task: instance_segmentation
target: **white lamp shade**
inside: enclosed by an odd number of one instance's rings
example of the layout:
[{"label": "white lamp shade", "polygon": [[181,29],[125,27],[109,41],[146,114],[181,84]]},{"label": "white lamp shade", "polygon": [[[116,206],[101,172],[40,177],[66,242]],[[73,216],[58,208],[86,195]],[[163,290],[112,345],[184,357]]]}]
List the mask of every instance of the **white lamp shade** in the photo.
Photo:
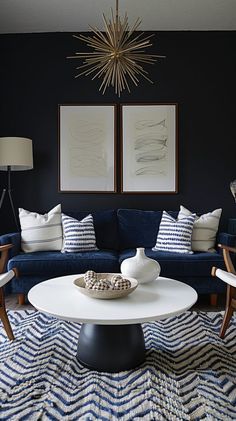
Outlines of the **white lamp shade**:
[{"label": "white lamp shade", "polygon": [[6,171],[10,165],[11,170],[15,171],[28,170],[33,168],[32,140],[28,138],[16,137],[0,137],[0,170]]}]

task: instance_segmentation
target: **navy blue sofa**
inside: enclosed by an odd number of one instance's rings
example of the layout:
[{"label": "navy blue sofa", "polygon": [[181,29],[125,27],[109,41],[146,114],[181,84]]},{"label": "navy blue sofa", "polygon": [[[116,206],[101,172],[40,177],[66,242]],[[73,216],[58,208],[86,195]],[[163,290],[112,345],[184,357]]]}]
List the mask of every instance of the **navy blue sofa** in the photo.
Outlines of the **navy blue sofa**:
[{"label": "navy blue sofa", "polygon": [[[194,287],[199,294],[216,294],[224,291],[224,283],[210,276],[212,266],[225,268],[222,252],[216,248],[216,253],[196,252],[192,254],[183,254],[152,251],[152,248],[155,244],[162,213],[162,211],[149,211],[129,209],[120,209],[118,210],[107,210],[92,212],[96,235],[97,251],[73,253],[62,253],[58,251],[48,251],[28,253],[21,252],[21,242],[20,233],[13,233],[0,236],[0,245],[11,243],[15,246],[11,250],[8,269],[15,267],[19,270],[20,276],[11,282],[11,292],[19,294],[27,294],[31,287],[40,282],[47,279],[65,275],[83,273],[89,269],[99,272],[119,272],[121,262],[125,259],[135,255],[137,247],[145,247],[146,255],[158,261],[161,267],[161,275],[182,281]],[[216,242],[235,247],[236,242],[236,236],[224,233],[219,233]],[[80,211],[65,213],[80,220],[84,218],[89,212]],[[177,217],[178,212],[168,211],[172,216]]]}]

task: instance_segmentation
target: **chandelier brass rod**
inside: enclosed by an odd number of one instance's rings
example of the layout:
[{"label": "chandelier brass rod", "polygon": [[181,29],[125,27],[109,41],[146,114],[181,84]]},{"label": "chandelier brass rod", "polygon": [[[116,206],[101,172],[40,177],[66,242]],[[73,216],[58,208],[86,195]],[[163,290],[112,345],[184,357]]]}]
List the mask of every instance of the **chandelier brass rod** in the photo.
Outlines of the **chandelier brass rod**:
[{"label": "chandelier brass rod", "polygon": [[102,67],[103,69],[103,64],[96,64],[96,65],[92,67],[88,66],[90,67],[84,70],[84,71],[79,73],[76,77],[78,77],[84,74],[87,76],[88,75],[94,72],[98,69]]},{"label": "chandelier brass rod", "polygon": [[[90,28],[101,41],[104,42],[107,46],[111,47],[111,43],[110,45],[109,41],[101,31],[95,27],[90,26]],[[93,40],[96,38],[90,37],[86,37],[82,35],[80,36],[85,38],[85,41],[89,40]]]},{"label": "chandelier brass rod", "polygon": [[103,13],[103,18],[105,26],[106,31],[109,38],[110,38],[111,44],[113,47],[114,43],[114,38],[112,33],[111,33],[109,25],[104,14]]},{"label": "chandelier brass rod", "polygon": [[126,78],[126,71],[123,64],[124,64],[124,60],[121,61],[121,66],[120,66],[124,81],[124,82],[126,85],[130,93],[130,89]]},{"label": "chandelier brass rod", "polygon": [[104,73],[107,67],[109,67],[108,62],[107,65],[102,67],[101,70],[100,70],[96,73],[97,74],[93,76],[92,80],[93,80],[97,77],[100,77],[102,73]]},{"label": "chandelier brass rod", "polygon": [[133,53],[128,56],[133,60],[137,59],[138,58],[143,59],[141,58],[151,60],[152,62],[156,62],[158,57],[158,56],[148,55],[144,57],[144,55],[139,53],[140,52],[134,53]]},{"label": "chandelier brass rod", "polygon": [[[152,84],[153,84],[153,81],[144,74],[147,73],[142,67],[139,66],[134,65],[136,66],[133,69],[134,72],[141,75],[141,76],[147,80]],[[139,67],[138,71],[137,69]]]},{"label": "chandelier brass rod", "polygon": [[[136,36],[136,37],[131,40],[127,42],[127,46],[136,42],[144,33],[144,32],[141,33]],[[120,47],[122,48],[124,43],[126,43],[126,40],[123,41],[125,42],[121,42]]]},{"label": "chandelier brass rod", "polygon": [[[110,52],[111,49],[110,48],[108,45],[104,44],[101,46],[102,45],[98,43],[100,42],[93,42],[91,41],[87,43],[87,45],[93,47],[91,48],[95,48],[98,51],[105,51]],[[75,53],[78,54],[80,53]],[[88,52],[87,54],[89,54]]]},{"label": "chandelier brass rod", "polygon": [[130,78],[133,82],[136,87],[138,84],[137,82],[139,82],[138,78],[135,77],[137,76],[134,76],[130,69],[129,69],[127,66],[126,71],[128,74]]},{"label": "chandelier brass rod", "polygon": [[85,70],[78,75],[79,76],[83,75],[84,73],[87,76],[92,73],[94,73],[94,72],[102,67],[102,69],[104,69],[105,70],[108,66],[109,68],[109,63],[105,64],[106,65],[102,64],[98,64],[94,66],[89,70]]},{"label": "chandelier brass rod", "polygon": [[111,77],[111,73],[108,71],[107,75],[106,73],[103,80],[99,88],[99,91],[102,90],[103,85],[104,86],[103,91],[102,93],[104,94],[106,90],[106,88],[108,85],[109,81]]},{"label": "chandelier brass rod", "polygon": [[121,49],[121,53],[124,53],[128,51],[137,50],[141,48],[146,47],[152,46],[152,44],[146,44],[149,42],[147,41],[143,42],[141,42],[136,45],[132,45],[122,50]]},{"label": "chandelier brass rod", "polygon": [[110,49],[111,47],[111,45],[107,39],[102,33],[96,32],[96,34],[99,39],[97,41],[96,39],[91,37],[80,36],[77,38],[83,41],[86,41],[86,44],[89,46],[93,46],[96,42],[99,46],[99,42],[103,41],[102,42],[106,45],[105,46]]},{"label": "chandelier brass rod", "polygon": [[[133,45],[137,45],[137,40],[139,43],[138,39],[145,34],[144,33],[143,31],[142,33],[141,33],[131,40],[126,42],[126,46],[128,47]],[[151,36],[147,36],[142,39],[141,42],[145,42],[149,43],[150,47],[152,44],[151,42],[150,44],[150,38],[153,36],[149,35]],[[124,45],[119,46],[122,48],[123,46]]]},{"label": "chandelier brass rod", "polygon": [[131,60],[127,57],[126,60],[126,65],[133,68],[131,69],[134,69],[135,73],[138,73],[140,71],[144,73],[148,74],[148,72],[144,70],[142,66],[135,62]]},{"label": "chandelier brass rod", "polygon": [[157,60],[155,60],[151,58],[145,57],[146,58],[140,57],[138,54],[136,57],[136,55],[133,57],[132,58],[133,63],[135,60],[139,62],[150,64],[152,64]]},{"label": "chandelier brass rod", "polygon": [[[102,40],[108,45],[111,47],[112,45],[110,41],[109,43],[109,39],[103,34],[103,32],[98,29],[98,28],[90,26],[90,30],[91,28],[97,36],[98,35],[101,39]],[[93,37],[92,39],[94,39]]]},{"label": "chandelier brass rod", "polygon": [[124,85],[125,84],[127,88],[129,93],[131,92],[130,89],[128,82],[126,79],[123,68],[122,69],[123,77],[124,81]]},{"label": "chandelier brass rod", "polygon": [[[85,41],[88,46],[91,45],[92,47],[92,43],[96,40],[94,38],[87,36],[89,37],[87,37],[83,35],[78,35],[80,36],[72,35],[76,38],[80,40]],[[110,49],[110,47],[111,46],[105,37],[101,32],[100,35],[98,30],[97,29],[96,34],[97,36],[101,35],[100,37],[103,42],[104,40],[104,44],[105,42]],[[93,30],[95,33],[95,28]],[[99,42],[98,40],[97,42]]]},{"label": "chandelier brass rod", "polygon": [[98,58],[91,59],[93,58],[89,59],[85,59],[87,60],[83,62],[83,64],[75,68],[77,69],[81,68],[85,68],[85,66],[89,66],[95,64],[95,63],[100,64],[105,63],[107,62],[107,58],[106,57],[102,59],[102,58],[99,59],[99,63],[97,59]]},{"label": "chandelier brass rod", "polygon": [[140,73],[143,77],[145,72],[147,75],[147,71],[144,70],[142,66],[137,64],[137,63],[131,61],[130,59],[126,58],[126,64],[127,68],[129,68],[136,78],[135,73],[139,74]]},{"label": "chandelier brass rod", "polygon": [[121,24],[120,32],[119,45],[120,47],[123,46],[126,40],[126,33],[127,33],[129,28],[128,23],[128,19],[127,21],[123,23],[123,25]]},{"label": "chandelier brass rod", "polygon": [[114,18],[113,8],[112,10],[111,8],[111,20],[109,20],[109,25],[111,32],[113,35],[113,39],[115,48],[117,48],[118,39],[119,29],[118,24],[118,20],[117,11],[116,13],[116,17]]},{"label": "chandelier brass rod", "polygon": [[127,34],[127,36],[129,39],[132,35],[140,25],[142,21],[140,18],[137,18],[132,28],[131,28]]},{"label": "chandelier brass rod", "polygon": [[125,59],[124,62],[125,60],[125,65],[126,71],[131,79],[132,79],[133,83],[137,86],[137,82],[139,82],[139,80],[135,74],[133,68],[132,64],[130,65]]}]

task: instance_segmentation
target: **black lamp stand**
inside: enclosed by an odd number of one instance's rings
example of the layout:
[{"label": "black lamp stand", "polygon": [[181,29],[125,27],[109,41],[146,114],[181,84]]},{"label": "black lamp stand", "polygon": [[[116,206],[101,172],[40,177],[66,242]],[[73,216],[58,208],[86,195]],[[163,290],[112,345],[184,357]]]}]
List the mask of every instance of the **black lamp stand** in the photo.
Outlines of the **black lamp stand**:
[{"label": "black lamp stand", "polygon": [[17,231],[21,231],[20,230],[18,222],[16,215],[14,206],[11,191],[12,193],[11,184],[11,166],[7,166],[7,176],[8,182],[7,189],[5,188],[3,189],[0,201],[0,208],[1,210],[2,206],[6,193],[8,195],[12,211],[14,218],[15,223],[17,228]]}]

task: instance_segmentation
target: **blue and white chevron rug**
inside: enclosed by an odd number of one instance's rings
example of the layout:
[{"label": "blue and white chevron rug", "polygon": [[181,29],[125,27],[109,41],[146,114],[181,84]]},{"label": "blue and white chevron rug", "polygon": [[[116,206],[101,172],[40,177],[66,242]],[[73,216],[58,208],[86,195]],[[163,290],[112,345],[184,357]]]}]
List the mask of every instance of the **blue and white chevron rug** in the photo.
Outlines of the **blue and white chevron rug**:
[{"label": "blue and white chevron rug", "polygon": [[0,331],[0,420],[14,421],[61,420],[65,421],[114,420],[129,421],[148,420],[173,420],[177,421],[190,420],[236,420],[236,318],[233,319],[225,339],[221,340],[218,335],[222,319],[222,313],[187,312],[179,316],[153,323],[143,324],[147,351],[147,361],[137,369],[113,374],[90,371],[79,364],[75,357],[80,326],[75,323],[64,322],[33,311],[16,311],[8,313],[16,338],[14,342],[9,342],[1,326]]}]

